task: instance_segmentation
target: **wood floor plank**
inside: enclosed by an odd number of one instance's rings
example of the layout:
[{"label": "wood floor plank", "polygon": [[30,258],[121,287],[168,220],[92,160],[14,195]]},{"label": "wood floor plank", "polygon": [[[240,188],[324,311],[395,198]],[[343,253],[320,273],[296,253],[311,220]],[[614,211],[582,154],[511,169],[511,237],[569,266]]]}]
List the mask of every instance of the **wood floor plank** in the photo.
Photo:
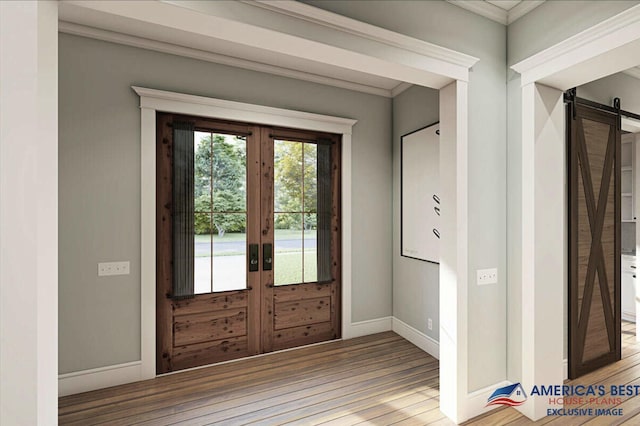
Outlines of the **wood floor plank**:
[{"label": "wood floor plank", "polygon": [[[169,415],[215,405],[218,410],[226,406],[231,407],[238,406],[258,400],[263,395],[277,395],[311,387],[325,383],[329,383],[340,378],[352,377],[377,366],[376,360],[368,359],[363,359],[360,363],[355,363],[349,368],[341,366],[334,369],[330,368],[321,369],[317,374],[309,375],[304,369],[294,376],[287,376],[283,379],[272,377],[259,385],[253,380],[243,383],[242,387],[232,388],[225,386],[218,386],[215,392],[209,392],[205,391],[196,395],[190,394],[177,400],[173,399],[148,402],[141,406],[137,403],[135,409],[121,411],[115,415],[105,415],[93,418],[92,421],[109,421],[111,425],[127,424],[128,421],[145,422],[149,423],[160,422],[159,418]],[[415,352],[400,352],[396,354],[389,354],[386,362],[391,363],[396,362],[400,364],[416,357]]]},{"label": "wood floor plank", "polygon": [[392,411],[399,410],[403,408],[430,398],[436,398],[439,394],[439,378],[436,376],[435,378],[426,382],[424,386],[420,387],[412,386],[405,390],[397,390],[391,394],[387,394],[380,398],[374,400],[364,401],[360,401],[332,409],[320,414],[303,418],[299,424],[308,424],[328,426],[340,426],[346,424],[353,424],[366,421],[386,414]]},{"label": "wood floor plank", "polygon": [[[196,370],[164,376],[154,379],[83,394],[75,395],[76,401],[73,405],[66,404],[60,407],[60,414],[64,415],[72,412],[105,406],[124,401],[129,402],[135,399],[164,392],[184,388],[191,388],[200,381],[217,382],[238,376],[237,371],[242,371],[245,378],[252,374],[265,372],[277,373],[281,370],[295,370],[305,363],[313,363],[323,359],[335,360],[345,356],[376,351],[378,348],[405,344],[397,335],[381,335],[379,341],[364,340],[359,344],[345,346],[337,344],[328,348],[326,344],[300,349],[301,353],[295,354],[293,350],[267,356],[263,356]],[[62,397],[64,401],[70,397]]]},{"label": "wood floor plank", "polygon": [[[439,410],[438,361],[394,333],[387,332],[354,339],[332,342],[159,377],[151,380],[60,398],[59,403],[59,424],[91,425],[100,424],[112,426],[137,424],[158,426],[170,424],[189,425],[215,424],[220,426],[245,424],[350,426],[355,425],[448,425],[453,424]],[[623,398],[618,408],[623,408],[624,416],[595,418],[563,417],[546,417],[536,422],[531,421],[512,408],[499,408],[469,421],[463,425],[511,426],[540,425],[640,425],[640,397]],[[623,360],[588,374],[567,384],[601,384],[605,385],[640,384],[640,345],[635,340],[635,324],[622,322]]]},{"label": "wood floor plank", "polygon": [[634,426],[640,424],[640,414],[637,414],[633,416],[628,418],[625,415],[624,420],[622,423],[618,423],[621,425],[630,426]]},{"label": "wood floor plank", "polygon": [[[266,399],[256,400],[250,399],[242,400],[242,405],[236,405],[237,400],[228,408],[223,404],[216,404],[215,407],[209,406],[172,416],[168,419],[169,424],[160,419],[152,425],[172,424],[179,420],[183,425],[215,423],[217,425],[232,425],[245,424],[265,418],[271,417],[281,412],[300,407],[302,398],[311,398],[315,403],[342,395],[381,385],[388,379],[386,376],[402,371],[410,375],[419,367],[426,364],[428,360],[420,356],[413,360],[391,365],[353,377],[349,377],[326,384],[312,387],[295,392],[272,396],[265,392]],[[221,407],[226,409],[212,413],[212,411]]]},{"label": "wood floor plank", "polygon": [[[310,399],[299,401],[304,407],[294,409],[287,412],[251,423],[255,425],[267,423],[271,424],[294,425],[307,425],[318,424],[317,422],[310,419],[317,416],[322,418],[326,412],[333,410],[348,410],[347,406],[355,407],[362,404],[363,405],[374,403],[390,393],[401,392],[404,390],[424,387],[430,381],[424,379],[425,374],[418,372],[416,374],[382,384],[374,387],[370,387],[354,393],[350,395],[344,395],[330,399],[326,399],[319,403],[315,400]],[[338,424],[349,424],[340,421]]]},{"label": "wood floor plank", "polygon": [[[180,405],[183,410],[208,403],[217,396],[222,396],[225,400],[232,399],[235,394],[246,396],[266,389],[272,391],[280,387],[301,383],[306,386],[306,382],[320,378],[327,380],[338,374],[356,374],[359,369],[369,369],[379,361],[376,357],[377,352],[357,349],[350,353],[348,366],[340,362],[344,357],[328,356],[322,360],[314,359],[312,364],[306,363],[288,364],[279,368],[267,368],[258,372],[238,374],[234,373],[233,377],[209,380],[205,377],[197,380],[192,380],[187,388],[171,388],[132,400],[115,403],[94,408],[91,420],[93,424],[108,420],[117,424],[116,419],[123,418],[149,419],[161,416],[163,411],[176,412],[174,406]],[[404,342],[387,347],[380,352],[387,361],[408,356],[415,356],[415,347]],[[81,411],[63,416],[64,422],[72,423],[77,420],[82,421],[85,416]],[[152,417],[140,415],[153,411]]]},{"label": "wood floor plank", "polygon": [[391,425],[400,422],[405,421],[415,416],[434,410],[438,412],[437,418],[432,419],[437,420],[444,416],[439,409],[439,400],[435,398],[425,398],[424,400],[407,406],[400,410],[396,410],[389,412],[386,414],[366,421],[365,424],[381,426]]}]

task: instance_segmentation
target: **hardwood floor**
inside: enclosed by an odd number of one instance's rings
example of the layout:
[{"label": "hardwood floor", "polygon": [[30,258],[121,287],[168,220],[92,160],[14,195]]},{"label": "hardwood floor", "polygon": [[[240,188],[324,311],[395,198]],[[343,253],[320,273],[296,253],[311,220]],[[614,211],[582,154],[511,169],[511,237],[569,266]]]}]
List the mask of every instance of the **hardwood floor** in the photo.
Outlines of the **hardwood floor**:
[{"label": "hardwood floor", "polygon": [[445,420],[438,407],[438,361],[392,332],[388,332],[345,341],[338,341],[180,373],[141,382],[61,398],[59,402],[59,424],[91,425],[95,424],[126,425],[136,424],[157,425],[180,424],[189,425],[214,424],[218,425],[263,424],[355,424],[365,422],[379,425],[398,424],[419,424]]},{"label": "hardwood floor", "polygon": [[[59,424],[90,425],[100,424],[117,425],[202,425],[206,424],[225,425],[259,424],[264,425],[354,425],[358,424],[383,425],[452,425],[439,411],[439,390],[438,361],[394,333],[389,332],[343,341],[338,341],[169,375],[146,381],[59,398]],[[575,381],[584,384],[640,384],[640,345],[635,344],[631,323],[623,324],[623,361],[595,372]],[[623,400],[624,417],[592,418],[548,417],[535,424],[609,424],[615,423],[640,424],[640,397]],[[519,425],[534,424],[511,408],[499,409],[466,423],[470,425]]]}]

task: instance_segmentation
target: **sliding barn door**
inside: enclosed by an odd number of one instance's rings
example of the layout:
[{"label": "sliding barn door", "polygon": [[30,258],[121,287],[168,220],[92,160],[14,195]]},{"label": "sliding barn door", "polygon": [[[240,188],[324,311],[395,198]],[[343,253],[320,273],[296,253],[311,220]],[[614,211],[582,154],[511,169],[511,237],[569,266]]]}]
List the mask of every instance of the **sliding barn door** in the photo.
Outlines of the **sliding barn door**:
[{"label": "sliding barn door", "polygon": [[620,115],[577,104],[570,104],[567,116],[569,144],[568,154],[569,172],[569,378],[575,378],[621,359],[620,238],[620,135]]}]

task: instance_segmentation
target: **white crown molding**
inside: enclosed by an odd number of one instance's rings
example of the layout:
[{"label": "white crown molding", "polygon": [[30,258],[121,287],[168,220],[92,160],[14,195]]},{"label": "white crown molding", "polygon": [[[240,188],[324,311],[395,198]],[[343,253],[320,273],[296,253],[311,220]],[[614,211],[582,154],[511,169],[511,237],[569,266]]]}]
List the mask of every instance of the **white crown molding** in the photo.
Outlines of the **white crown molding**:
[{"label": "white crown molding", "polygon": [[[225,14],[224,10],[207,13],[177,4],[154,1],[91,1],[65,0],[60,2],[60,20],[130,36],[134,36],[165,44],[145,44],[149,47],[167,49],[167,42],[175,54],[183,53],[203,57],[202,53],[194,50],[178,52],[173,44],[223,56],[208,56],[209,60],[228,60],[229,56],[272,66],[271,70],[280,74],[284,72],[281,67],[314,75],[313,78],[326,77],[358,84],[364,75],[400,82],[408,82],[438,89],[455,80],[468,81],[469,68],[479,59],[455,51],[345,18],[358,29],[349,31],[334,23],[334,33],[341,33],[349,43],[338,46],[326,40],[314,40],[296,33],[296,25],[286,25],[289,29],[273,29],[243,21],[238,16]],[[390,96],[390,86],[368,81],[365,85],[388,91],[377,95]],[[312,7],[315,12],[323,14],[323,20],[340,19],[334,14],[327,16]],[[284,2],[281,7],[300,8],[293,2]],[[374,39],[377,44],[387,43],[372,51],[370,46]],[[369,47],[361,48],[366,37]],[[304,18],[293,18],[301,22]],[[296,73],[297,77],[306,78]]]},{"label": "white crown molding", "polygon": [[545,2],[545,0],[526,0],[521,2],[508,11],[507,16],[507,25],[511,24]]},{"label": "white crown molding", "polygon": [[485,1],[471,0],[446,0],[450,3],[497,22],[504,25],[508,25],[520,18],[542,4],[546,0],[526,0],[521,2],[508,11]]},{"label": "white crown molding", "polygon": [[499,7],[484,1],[451,0],[447,0],[447,2],[487,18],[504,25],[508,25],[508,12]]},{"label": "white crown molding", "polygon": [[[201,106],[206,108],[206,116],[222,119],[229,119],[259,123],[268,123],[274,125],[325,131],[350,135],[357,120],[278,108],[193,95],[134,86],[131,87],[140,97],[140,107],[164,111],[170,111],[164,107],[170,102],[172,112],[188,114],[195,114],[202,113]],[[191,109],[188,112],[182,108],[186,106]]]},{"label": "white crown molding", "polygon": [[412,84],[404,82],[403,82],[394,87],[391,91],[391,97],[395,97],[403,92],[413,86]]},{"label": "white crown molding", "polygon": [[522,75],[522,86],[538,81],[564,70],[570,65],[592,59],[628,43],[640,34],[640,5],[636,5],[561,42],[525,59],[510,67]]},{"label": "white crown molding", "polygon": [[244,4],[262,8],[309,22],[351,34],[391,46],[399,48],[470,69],[480,59],[453,50],[402,34],[369,24],[293,0],[239,0]]},{"label": "white crown molding", "polygon": [[95,28],[69,22],[59,21],[59,32],[86,37],[109,42],[186,57],[260,72],[322,84],[385,97],[393,97],[392,91],[386,89],[300,71],[233,57],[144,38]]}]

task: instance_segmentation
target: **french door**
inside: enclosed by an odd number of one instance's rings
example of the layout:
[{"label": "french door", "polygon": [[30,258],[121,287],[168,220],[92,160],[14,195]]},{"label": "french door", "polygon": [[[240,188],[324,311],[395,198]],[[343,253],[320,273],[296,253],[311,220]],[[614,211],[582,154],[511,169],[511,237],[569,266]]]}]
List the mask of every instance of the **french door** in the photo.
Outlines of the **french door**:
[{"label": "french door", "polygon": [[621,359],[621,298],[620,293],[621,253],[620,236],[621,228],[620,151],[621,135],[619,114],[571,102],[567,112],[568,133],[569,193],[569,378],[573,379],[608,364]]},{"label": "french door", "polygon": [[163,373],[333,339],[340,337],[340,135],[220,121],[158,112],[157,119],[157,373]]}]

